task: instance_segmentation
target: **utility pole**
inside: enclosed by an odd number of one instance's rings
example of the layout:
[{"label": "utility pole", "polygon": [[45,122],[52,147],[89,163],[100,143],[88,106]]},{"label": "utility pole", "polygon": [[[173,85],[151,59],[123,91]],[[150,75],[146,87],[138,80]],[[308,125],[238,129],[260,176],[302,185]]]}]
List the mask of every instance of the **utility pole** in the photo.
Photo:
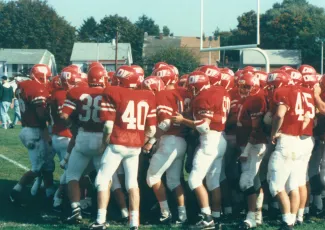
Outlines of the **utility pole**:
[{"label": "utility pole", "polygon": [[115,72],[117,70],[118,66],[118,26],[116,29],[116,42],[115,57]]},{"label": "utility pole", "polygon": [[324,65],[323,60],[324,62],[324,40],[322,40],[321,45],[322,43],[321,50],[321,75],[323,75],[324,74],[323,69]]}]

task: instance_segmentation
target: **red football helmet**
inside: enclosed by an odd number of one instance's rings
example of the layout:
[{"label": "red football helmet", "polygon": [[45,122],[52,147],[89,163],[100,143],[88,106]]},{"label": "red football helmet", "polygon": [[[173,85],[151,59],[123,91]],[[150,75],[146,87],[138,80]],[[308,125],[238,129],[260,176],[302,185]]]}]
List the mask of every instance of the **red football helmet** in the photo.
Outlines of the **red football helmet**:
[{"label": "red football helmet", "polygon": [[226,72],[232,76],[235,76],[235,73],[230,69],[226,67],[227,68],[220,68],[222,69],[218,68],[222,71],[225,71]]},{"label": "red football helmet", "polygon": [[254,76],[258,78],[260,83],[260,87],[264,89],[267,85],[267,81],[268,75],[266,72],[262,71],[255,71],[254,74]]},{"label": "red football helmet", "polygon": [[114,76],[115,72],[111,71],[107,73],[107,83],[110,85],[112,85],[112,83]]},{"label": "red football helmet", "polygon": [[96,66],[91,68],[90,68],[88,72],[88,82],[89,86],[100,86],[104,87],[105,85],[105,78],[107,78],[107,71],[101,67],[100,66]]},{"label": "red football helmet", "polygon": [[168,86],[170,84],[175,84],[176,82],[177,76],[172,68],[168,66],[163,66],[153,71],[152,76],[157,76],[161,78],[165,84],[165,86]]},{"label": "red football helmet", "polygon": [[256,70],[257,69],[252,66],[246,66],[242,69],[245,70],[247,70],[255,72]]},{"label": "red football helmet", "polygon": [[246,74],[242,74],[238,81],[238,86],[239,94],[244,97],[255,95],[259,91],[260,87],[260,83],[258,78],[251,73],[244,73]]},{"label": "red football helmet", "polygon": [[208,76],[203,72],[199,71],[196,71],[189,74],[188,81],[188,90],[194,95],[192,96],[196,96],[203,90],[210,88],[210,80]]},{"label": "red football helmet", "polygon": [[46,84],[51,77],[52,75],[51,70],[48,65],[42,64],[37,64],[33,66],[30,72],[30,77],[31,79],[43,84]]},{"label": "red football helmet", "polygon": [[69,67],[67,67],[63,69],[60,75],[60,80],[63,88],[66,90],[70,89],[74,87],[81,82],[82,82],[82,80],[79,73],[73,68]]},{"label": "red football helmet", "polygon": [[221,77],[221,72],[219,68],[213,65],[204,65],[206,66],[202,66],[199,71],[200,71],[204,73],[208,76],[210,80],[210,84],[213,85],[220,85]]},{"label": "red football helmet", "polygon": [[164,62],[159,62],[155,64],[153,68],[153,72],[154,71],[159,68],[161,67],[168,66],[168,64]]},{"label": "red football helmet", "polygon": [[295,86],[296,85],[302,85],[303,80],[302,75],[298,70],[294,69],[291,69],[284,71],[289,75],[291,79]]},{"label": "red football helmet", "polygon": [[276,88],[278,88],[289,85],[289,84],[291,81],[291,77],[284,71],[278,70],[276,70],[268,74],[267,84],[268,84],[270,90],[272,91]]},{"label": "red football helmet", "polygon": [[293,67],[288,66],[283,66],[278,70],[286,71],[294,68],[291,68]]},{"label": "red football helmet", "polygon": [[316,76],[319,82],[321,81],[322,77],[322,75],[318,73],[317,72]]},{"label": "red football helmet", "polygon": [[140,76],[141,77],[144,79],[145,73],[142,67],[141,67],[137,65],[131,65],[131,66]]},{"label": "red football helmet", "polygon": [[70,65],[67,67],[71,68],[80,74],[82,73],[81,69],[76,65]]},{"label": "red football helmet", "polygon": [[312,74],[306,73],[308,74],[303,74],[302,80],[303,78],[302,85],[302,86],[307,88],[314,89],[314,86],[319,83],[318,79],[316,75],[317,74]]},{"label": "red football helmet", "polygon": [[104,69],[106,68],[99,62],[91,62],[93,63],[89,64],[88,68],[88,72],[92,67],[100,67]]},{"label": "red football helmet", "polygon": [[226,89],[228,91],[232,89],[235,85],[235,83],[234,76],[231,75],[228,70],[223,69],[221,72],[220,84],[218,85],[220,85]]},{"label": "red football helmet", "polygon": [[187,83],[189,75],[188,74],[184,74],[186,75],[181,76],[178,82],[178,86],[180,87],[187,88]]},{"label": "red football helmet", "polygon": [[237,83],[239,78],[241,75],[243,71],[244,70],[240,69],[236,71],[235,74],[234,79],[235,77],[235,83]]},{"label": "red football helmet", "polygon": [[127,88],[140,88],[143,80],[141,76],[135,71],[135,69],[129,66],[124,65],[124,66],[119,67],[114,76],[116,77],[118,81],[120,86]]},{"label": "red football helmet", "polygon": [[161,78],[160,78],[156,76],[150,76],[146,78],[145,78],[143,82],[142,83],[142,89],[147,90],[149,90],[153,92],[154,93],[158,92],[165,89],[165,85]]},{"label": "red football helmet", "polygon": [[60,80],[60,76],[58,75],[56,76],[54,76],[51,81],[51,83],[52,89],[56,90],[57,89],[62,89],[62,85]]},{"label": "red football helmet", "polygon": [[301,65],[298,70],[301,74],[309,73],[310,74],[317,74],[316,70],[314,69],[315,68],[309,65]]}]

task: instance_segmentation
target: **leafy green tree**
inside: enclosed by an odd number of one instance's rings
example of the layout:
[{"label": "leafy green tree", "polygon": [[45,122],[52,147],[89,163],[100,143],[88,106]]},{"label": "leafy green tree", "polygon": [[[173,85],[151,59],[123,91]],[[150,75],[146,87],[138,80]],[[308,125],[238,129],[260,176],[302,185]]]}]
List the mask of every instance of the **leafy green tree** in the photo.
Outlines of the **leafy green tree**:
[{"label": "leafy green tree", "polygon": [[155,53],[145,58],[144,63],[144,65],[146,70],[146,74],[147,76],[151,74],[152,70],[153,67],[155,63],[163,61],[167,63],[171,64],[177,67],[181,77],[181,75],[192,72],[193,70],[199,66],[199,57],[193,54],[190,50],[183,47],[184,48],[177,48],[169,47],[167,48],[161,49],[159,50]]},{"label": "leafy green tree", "polygon": [[83,21],[83,23],[78,30],[78,40],[83,42],[87,42],[96,41],[98,38],[98,25],[94,17],[89,17]]},{"label": "leafy green tree", "polygon": [[169,36],[170,34],[170,29],[166,26],[164,26],[163,29],[163,35],[165,36]]},{"label": "leafy green tree", "polygon": [[1,2],[0,7],[0,47],[5,48],[19,48],[42,49],[47,49],[55,55],[59,70],[63,65],[68,65],[75,38],[75,28],[70,25],[64,18],[57,15],[56,11],[48,5],[46,1],[36,0],[17,0],[19,1]]},{"label": "leafy green tree", "polygon": [[117,15],[112,15],[104,17],[100,22],[98,29],[99,34],[99,38],[104,41],[109,42],[116,37],[116,32],[118,29],[118,43],[130,43],[132,48],[132,52],[133,58],[134,63],[141,65],[142,63],[143,38],[144,35],[141,30],[125,17],[122,17],[116,14]]},{"label": "leafy green tree", "polygon": [[155,24],[155,21],[151,18],[145,15],[143,15],[139,17],[138,21],[135,22],[135,24],[143,33],[145,32],[149,33],[147,34],[153,36],[158,36],[160,32],[160,30],[159,25]]}]

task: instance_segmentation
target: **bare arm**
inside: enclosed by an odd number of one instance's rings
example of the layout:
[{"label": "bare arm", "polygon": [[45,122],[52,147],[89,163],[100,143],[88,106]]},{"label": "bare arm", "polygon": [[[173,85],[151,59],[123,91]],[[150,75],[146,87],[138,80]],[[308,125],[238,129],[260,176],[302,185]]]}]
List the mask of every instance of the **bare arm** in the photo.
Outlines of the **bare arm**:
[{"label": "bare arm", "polygon": [[279,105],[275,114],[273,117],[272,128],[271,135],[272,141],[275,145],[275,140],[277,137],[280,129],[283,123],[284,119],[284,117],[287,111],[287,107],[284,105]]}]

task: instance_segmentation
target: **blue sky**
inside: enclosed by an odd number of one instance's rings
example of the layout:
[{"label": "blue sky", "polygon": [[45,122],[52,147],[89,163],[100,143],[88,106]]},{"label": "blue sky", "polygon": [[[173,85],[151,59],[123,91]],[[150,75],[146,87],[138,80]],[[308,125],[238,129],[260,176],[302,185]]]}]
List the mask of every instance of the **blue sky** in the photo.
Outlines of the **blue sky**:
[{"label": "blue sky", "polygon": [[[200,0],[48,0],[49,4],[56,9],[56,11],[74,26],[79,27],[85,18],[92,16],[98,21],[106,15],[117,14],[127,17],[134,23],[140,15],[145,14],[154,19],[161,29],[164,25],[168,26],[175,36],[199,36],[200,32]],[[257,0],[205,0],[205,19],[204,30],[207,36],[211,34],[217,26],[222,30],[228,30],[237,26],[237,17],[243,13],[248,11],[257,9]],[[261,12],[264,12],[272,7],[275,2],[282,2],[282,0],[260,0],[261,4]],[[325,8],[325,0],[309,0],[309,3]]]}]

